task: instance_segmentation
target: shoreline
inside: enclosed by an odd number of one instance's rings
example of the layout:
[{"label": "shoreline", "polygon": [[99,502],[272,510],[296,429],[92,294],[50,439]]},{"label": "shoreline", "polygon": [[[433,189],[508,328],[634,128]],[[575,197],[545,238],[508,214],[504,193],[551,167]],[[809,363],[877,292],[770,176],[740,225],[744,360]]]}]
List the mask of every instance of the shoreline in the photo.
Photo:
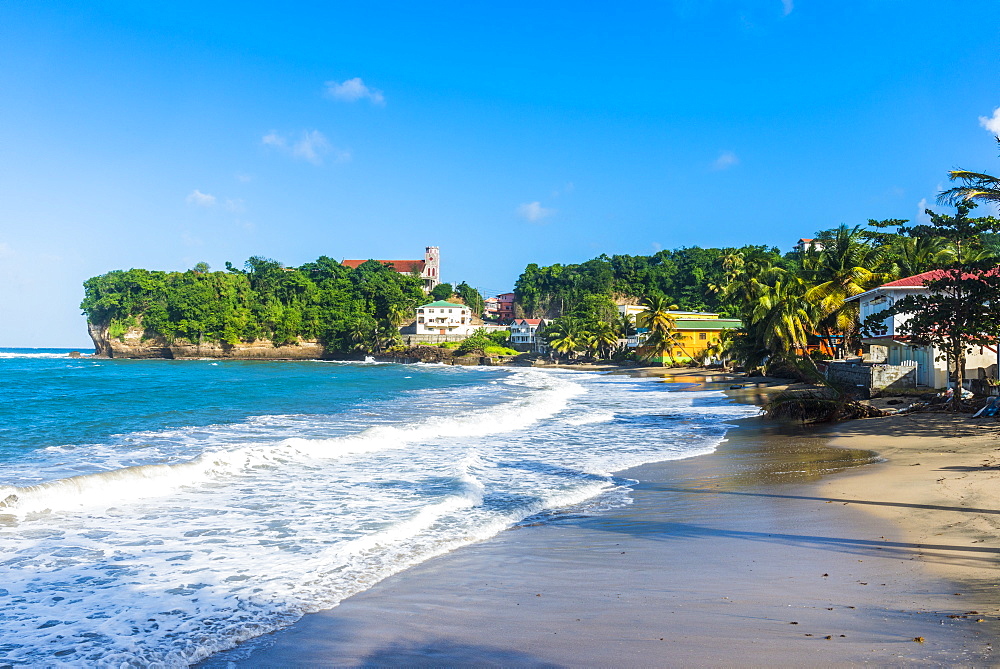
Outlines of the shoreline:
[{"label": "shoreline", "polygon": [[[1000,623],[1000,594],[994,584],[999,550],[991,530],[1000,526],[1000,512],[989,509],[989,486],[1000,486],[1000,471],[991,471],[986,490],[970,475],[991,430],[968,427],[939,414],[916,414],[805,428],[744,418],[713,454],[640,466],[620,474],[635,479],[633,505],[592,516],[555,516],[543,522],[510,528],[493,538],[417,565],[326,611],[308,615],[290,627],[204,660],[201,666],[287,666],[399,664],[564,665],[815,664],[818,651],[824,663],[989,663]],[[947,453],[929,453],[935,443],[953,438]],[[938,496],[926,491],[928,485],[941,487]],[[966,499],[950,499],[959,487]],[[874,450],[885,460],[872,465]]]}]

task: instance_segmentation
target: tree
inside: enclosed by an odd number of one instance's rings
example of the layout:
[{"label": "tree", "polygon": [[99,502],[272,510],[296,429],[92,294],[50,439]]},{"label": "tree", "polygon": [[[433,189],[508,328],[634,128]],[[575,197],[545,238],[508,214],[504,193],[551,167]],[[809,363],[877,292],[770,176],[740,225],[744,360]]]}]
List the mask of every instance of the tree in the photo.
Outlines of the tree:
[{"label": "tree", "polygon": [[586,347],[588,334],[579,319],[567,316],[553,320],[545,329],[544,335],[548,342],[551,349],[557,353],[572,358]]},{"label": "tree", "polygon": [[938,214],[929,209],[930,224],[900,228],[903,232],[913,237],[939,237],[947,239],[954,245],[956,252],[954,261],[936,270],[926,284],[928,294],[906,296],[884,311],[871,315],[864,324],[865,330],[877,335],[886,317],[905,314],[907,318],[897,326],[897,331],[916,345],[933,345],[945,354],[949,367],[955,370],[955,392],[952,405],[955,411],[960,410],[966,354],[974,346],[996,346],[1000,332],[1000,275],[995,258],[983,258],[977,247],[981,235],[1000,232],[1000,220],[993,217],[969,218],[968,213],[977,206],[972,200],[964,200],[957,203],[955,216]]},{"label": "tree", "polygon": [[440,283],[431,290],[430,295],[436,300],[446,300],[452,296],[453,292],[453,286],[449,283]]},{"label": "tree", "polygon": [[478,290],[463,281],[455,287],[455,292],[472,311],[473,316],[480,317],[484,314],[485,306],[484,299]]},{"label": "tree", "polygon": [[675,318],[670,312],[678,309],[677,305],[668,304],[667,300],[661,295],[653,295],[643,299],[644,310],[637,315],[637,326],[647,329],[648,333],[643,345],[648,351],[647,358],[661,357],[661,365],[665,366],[667,357],[672,357],[672,352],[676,344]]},{"label": "tree", "polygon": [[607,358],[611,358],[611,353],[618,341],[618,332],[612,324],[605,321],[597,321],[591,330],[591,335],[593,339],[592,345],[596,354],[600,357]]},{"label": "tree", "polygon": [[803,261],[803,273],[812,285],[805,291],[804,298],[815,305],[818,310],[817,328],[825,333],[830,342],[838,339],[842,353],[847,340],[856,339],[858,324],[858,305],[856,301],[847,302],[846,299],[896,278],[894,269],[885,252],[868,244],[864,239],[865,234],[860,225],[850,229],[844,224],[829,234],[821,235],[822,249],[818,254],[807,254]]},{"label": "tree", "polygon": [[[956,205],[961,202],[967,201],[1000,202],[1000,178],[987,174],[963,170],[951,170],[948,177],[953,181],[962,181],[963,185],[948,189],[939,194],[938,201],[943,204]],[[996,136],[996,141],[1000,146],[1000,136]]]}]

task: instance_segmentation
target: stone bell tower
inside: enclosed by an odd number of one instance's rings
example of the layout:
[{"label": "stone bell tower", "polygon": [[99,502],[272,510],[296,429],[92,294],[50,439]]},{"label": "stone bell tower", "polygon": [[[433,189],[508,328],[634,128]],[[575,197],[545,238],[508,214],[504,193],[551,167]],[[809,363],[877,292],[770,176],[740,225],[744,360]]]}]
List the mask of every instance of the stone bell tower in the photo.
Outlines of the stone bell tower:
[{"label": "stone bell tower", "polygon": [[441,282],[440,277],[440,254],[439,247],[435,246],[427,246],[425,249],[424,268],[421,277],[424,281],[425,290],[429,292]]}]

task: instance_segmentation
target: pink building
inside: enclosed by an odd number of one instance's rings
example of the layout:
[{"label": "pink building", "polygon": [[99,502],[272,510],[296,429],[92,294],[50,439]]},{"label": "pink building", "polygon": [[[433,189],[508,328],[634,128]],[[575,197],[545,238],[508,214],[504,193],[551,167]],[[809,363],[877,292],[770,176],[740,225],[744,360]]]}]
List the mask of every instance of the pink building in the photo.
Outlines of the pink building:
[{"label": "pink building", "polygon": [[514,320],[514,308],[515,294],[511,292],[498,295],[497,298],[497,318],[502,322]]}]

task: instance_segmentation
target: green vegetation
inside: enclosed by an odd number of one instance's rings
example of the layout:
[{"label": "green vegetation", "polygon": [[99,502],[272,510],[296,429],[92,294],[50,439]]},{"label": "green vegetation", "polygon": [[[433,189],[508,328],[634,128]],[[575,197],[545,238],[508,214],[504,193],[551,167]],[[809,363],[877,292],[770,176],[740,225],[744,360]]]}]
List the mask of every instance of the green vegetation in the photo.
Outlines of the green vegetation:
[{"label": "green vegetation", "polygon": [[[953,170],[950,176],[966,185],[942,192],[940,200],[957,203],[958,215],[951,217],[927,209],[931,224],[908,226],[906,220],[869,221],[867,225],[844,226],[816,233],[813,247],[784,254],[765,246],[720,249],[686,248],[644,256],[602,256],[577,265],[527,266],[515,285],[517,314],[548,319],[550,323],[543,334],[554,353],[572,358],[582,354],[611,358],[626,355],[611,342],[613,335],[625,339],[637,326],[650,332],[644,348],[648,358],[668,359],[677,337],[667,311],[711,311],[742,320],[743,328],[726,333],[705,355],[718,359],[733,360],[748,368],[793,370],[804,355],[819,359],[854,354],[860,347],[859,303],[849,298],[896,279],[940,268],[948,277],[928,285],[937,295],[898,302],[892,313],[916,314],[904,332],[916,343],[933,343],[950,357],[952,370],[961,366],[965,350],[1000,339],[1000,317],[993,318],[990,306],[1000,302],[1000,275],[987,271],[1000,264],[1000,225],[992,218],[969,219],[967,215],[977,200],[1000,201],[1000,179],[984,174]],[[616,304],[641,304],[647,306],[638,323],[630,323],[617,315]]]},{"label": "green vegetation", "polygon": [[709,287],[724,283],[726,273],[721,262],[725,257],[737,254],[765,259],[772,264],[783,267],[791,262],[782,257],[778,249],[764,246],[748,246],[738,249],[701,248],[695,247],[661,251],[651,256],[604,255],[577,265],[556,265],[541,267],[535,264],[528,265],[515,284],[516,306],[520,317],[551,319],[566,316],[608,321],[615,315],[615,299],[637,304],[640,298],[658,295],[683,310],[716,312],[735,317],[734,305]]},{"label": "green vegetation", "polygon": [[479,328],[474,333],[458,344],[455,352],[459,355],[464,355],[476,353],[487,356],[508,355],[518,355],[517,351],[504,345],[510,334],[506,331],[498,331],[489,333],[483,328]]},{"label": "green vegetation", "polygon": [[436,301],[445,301],[453,295],[453,288],[451,284],[447,283],[440,283],[431,290],[430,295],[431,298]]},{"label": "green vegetation", "polygon": [[208,272],[208,265],[184,272],[166,272],[137,269],[113,271],[87,280],[81,309],[92,323],[110,326],[110,337],[119,337],[130,327],[141,325],[146,337],[161,336],[167,340],[210,341],[230,344],[261,339],[271,340],[275,345],[295,344],[301,339],[319,339],[329,351],[345,352],[349,351],[380,352],[399,340],[398,327],[425,298],[419,279],[396,272],[372,260],[352,270],[325,256],[297,268],[287,268],[277,261],[260,257],[250,258],[241,271],[228,262],[225,272]]},{"label": "green vegetation", "polygon": [[473,315],[478,317],[483,314],[485,307],[485,302],[483,297],[479,291],[463,281],[455,287],[454,291],[470,309]]}]

